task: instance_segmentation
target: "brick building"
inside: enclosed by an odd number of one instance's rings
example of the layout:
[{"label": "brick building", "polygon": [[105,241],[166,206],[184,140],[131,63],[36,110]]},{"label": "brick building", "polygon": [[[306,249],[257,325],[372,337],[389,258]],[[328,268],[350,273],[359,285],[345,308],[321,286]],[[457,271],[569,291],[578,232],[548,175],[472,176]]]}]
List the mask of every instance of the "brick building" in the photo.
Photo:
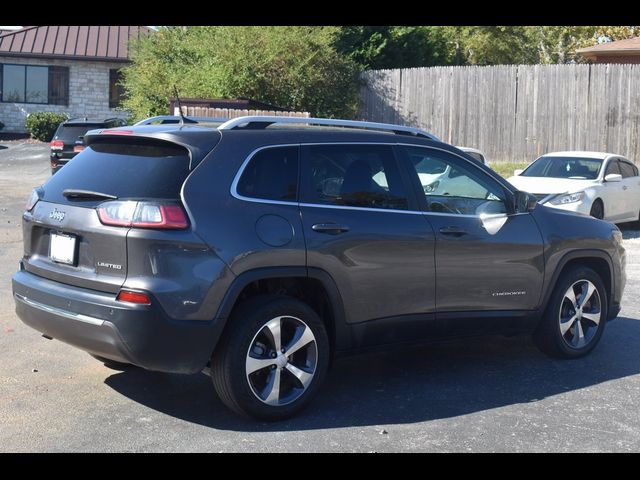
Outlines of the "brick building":
[{"label": "brick building", "polygon": [[606,63],[629,64],[640,64],[640,36],[633,38],[599,44],[595,46],[576,50],[576,53],[584,57],[593,63]]},{"label": "brick building", "polygon": [[66,112],[72,117],[84,117],[99,119],[111,117],[124,117],[126,113],[118,109],[123,91],[117,82],[121,79],[120,69],[129,62],[129,41],[148,34],[153,31],[144,26],[31,26],[0,34],[0,119],[5,125],[5,132],[25,132],[25,119],[29,113],[44,111]]}]

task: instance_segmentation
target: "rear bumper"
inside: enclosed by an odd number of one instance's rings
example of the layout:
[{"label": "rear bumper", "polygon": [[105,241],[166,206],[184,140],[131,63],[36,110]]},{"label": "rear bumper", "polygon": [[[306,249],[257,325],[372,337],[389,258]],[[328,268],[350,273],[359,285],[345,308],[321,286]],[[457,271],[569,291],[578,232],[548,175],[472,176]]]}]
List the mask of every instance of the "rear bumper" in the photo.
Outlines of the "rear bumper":
[{"label": "rear bumper", "polygon": [[196,373],[205,367],[219,337],[223,322],[174,321],[166,316],[156,301],[147,306],[115,301],[115,295],[71,286],[46,279],[22,270],[13,275],[12,284],[17,315],[24,323],[47,336],[64,342],[96,355],[121,362],[131,363],[150,370],[179,373]]}]

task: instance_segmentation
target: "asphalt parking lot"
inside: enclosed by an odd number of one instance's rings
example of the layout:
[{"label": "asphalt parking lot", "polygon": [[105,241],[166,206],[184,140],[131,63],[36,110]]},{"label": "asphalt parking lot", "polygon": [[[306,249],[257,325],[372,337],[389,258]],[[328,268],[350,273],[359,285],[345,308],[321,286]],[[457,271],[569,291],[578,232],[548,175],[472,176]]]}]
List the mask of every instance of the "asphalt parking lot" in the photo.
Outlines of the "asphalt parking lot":
[{"label": "asphalt parking lot", "polygon": [[27,144],[0,150],[0,328],[0,451],[160,451],[261,452],[353,451],[364,452],[405,451],[546,451],[550,452],[597,451],[640,451],[640,231],[627,227],[623,230],[628,254],[628,281],[619,318],[608,325],[599,347],[588,358],[572,361],[556,361],[543,356],[527,338],[480,338],[337,360],[317,400],[296,419],[273,424],[251,422],[232,415],[216,397],[207,375],[184,376],[149,372],[135,368],[122,372],[108,369],[87,354],[56,341],[48,341],[19,321],[14,312],[10,281],[22,251],[20,213],[32,187],[45,181],[49,174],[47,145]]}]

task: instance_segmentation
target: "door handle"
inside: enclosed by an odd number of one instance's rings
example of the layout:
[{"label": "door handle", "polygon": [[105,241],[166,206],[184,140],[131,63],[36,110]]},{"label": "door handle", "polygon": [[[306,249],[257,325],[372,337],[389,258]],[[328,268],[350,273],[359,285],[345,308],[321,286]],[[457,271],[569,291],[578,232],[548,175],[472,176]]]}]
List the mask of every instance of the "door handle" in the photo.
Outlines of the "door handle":
[{"label": "door handle", "polygon": [[319,224],[315,224],[311,227],[314,232],[323,233],[335,235],[349,231],[349,226],[333,223],[321,223]]},{"label": "door handle", "polygon": [[447,235],[459,237],[468,234],[465,230],[460,227],[454,226],[450,226],[448,227],[443,227],[439,229],[439,232],[444,235]]}]

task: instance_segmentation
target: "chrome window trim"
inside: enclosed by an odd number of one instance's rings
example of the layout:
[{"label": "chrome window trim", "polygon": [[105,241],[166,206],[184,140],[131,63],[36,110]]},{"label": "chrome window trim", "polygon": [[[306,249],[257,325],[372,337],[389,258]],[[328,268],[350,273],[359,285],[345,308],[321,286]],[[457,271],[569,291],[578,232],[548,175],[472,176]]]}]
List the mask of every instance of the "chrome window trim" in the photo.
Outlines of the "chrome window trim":
[{"label": "chrome window trim", "polygon": [[323,208],[345,210],[369,211],[374,212],[387,212],[404,214],[419,215],[424,214],[425,212],[410,210],[388,209],[366,207],[362,207],[341,205],[319,204],[311,203],[300,203],[299,206],[302,207]]},{"label": "chrome window trim", "polygon": [[[389,209],[323,204],[301,202],[270,200],[243,196],[237,192],[238,183],[248,164],[255,155],[261,151],[266,149],[286,147],[294,147],[326,145],[374,145],[393,146],[397,145],[433,149],[454,155],[478,169],[476,161],[467,159],[460,155],[441,148],[408,143],[390,142],[304,142],[293,144],[278,144],[262,146],[251,151],[238,170],[234,178],[230,188],[230,192],[231,196],[239,200],[248,202],[265,204],[284,205],[304,207],[313,207],[346,210],[366,211],[395,213],[416,215],[416,214],[473,218],[480,218],[480,215],[457,214],[453,213]],[[298,184],[298,191],[300,187]]]}]

